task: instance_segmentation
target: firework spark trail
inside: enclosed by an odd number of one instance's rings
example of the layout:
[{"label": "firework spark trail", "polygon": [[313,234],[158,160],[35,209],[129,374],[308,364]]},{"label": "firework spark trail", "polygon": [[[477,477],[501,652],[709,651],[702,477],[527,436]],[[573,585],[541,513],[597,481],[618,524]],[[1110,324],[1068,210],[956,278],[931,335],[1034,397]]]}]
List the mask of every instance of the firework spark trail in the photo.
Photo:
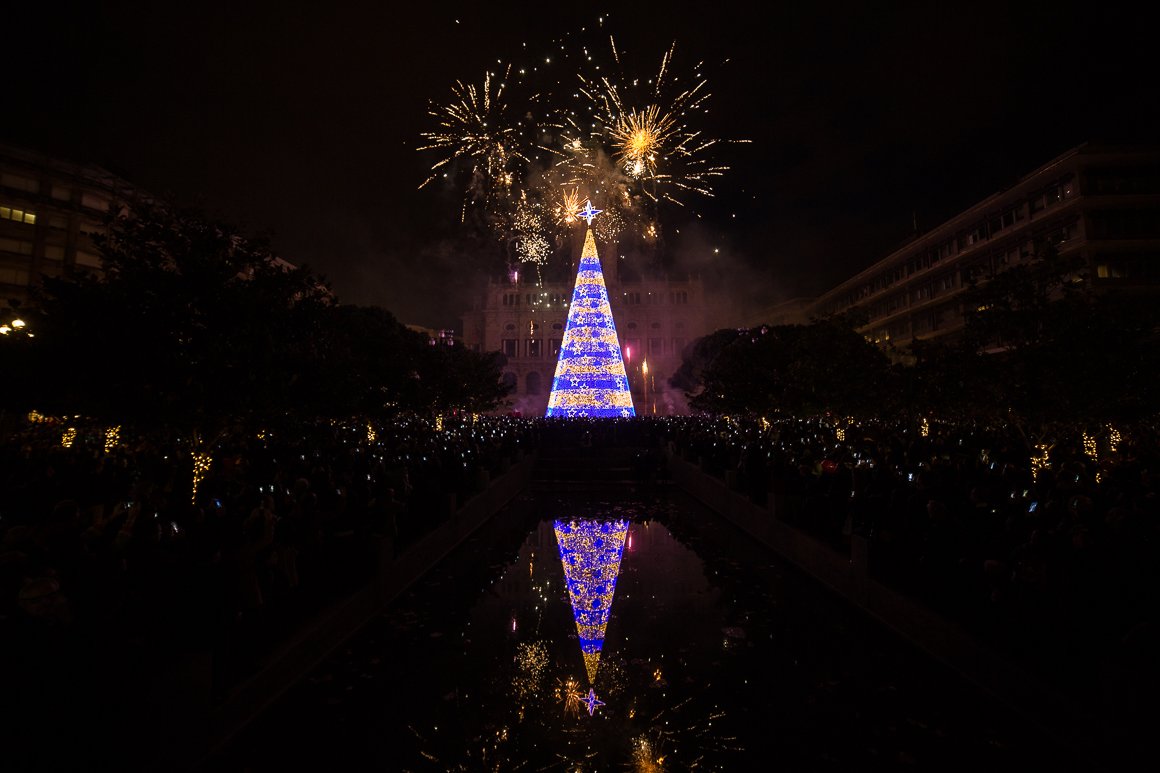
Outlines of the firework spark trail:
[{"label": "firework spark trail", "polygon": [[557,221],[564,225],[571,225],[577,222],[579,218],[579,213],[582,208],[581,202],[585,197],[580,196],[579,187],[574,187],[562,190],[555,212]]},{"label": "firework spark trail", "polygon": [[515,159],[528,164],[528,158],[522,147],[520,126],[509,119],[510,109],[504,99],[504,90],[512,68],[509,63],[493,94],[491,72],[486,73],[481,87],[457,81],[451,89],[455,98],[450,104],[429,107],[429,115],[437,120],[438,126],[434,131],[420,133],[426,143],[418,148],[419,151],[440,151],[447,154],[431,167],[432,174],[418,187],[424,187],[437,177],[439,170],[461,157],[472,158],[475,173],[485,173],[488,180],[510,185],[511,181],[509,166]]},{"label": "firework spark trail", "polygon": [[[594,144],[610,144],[614,156],[625,174],[637,181],[651,183],[640,187],[641,192],[655,202],[662,198],[676,204],[684,205],[677,195],[678,190],[713,197],[712,179],[723,175],[729,167],[712,163],[707,152],[720,140],[703,138],[702,132],[691,127],[689,121],[695,113],[703,112],[711,95],[707,88],[707,80],[694,71],[695,84],[668,99],[669,77],[675,53],[675,42],[663,56],[656,76],[646,82],[651,86],[642,93],[640,80],[605,76],[595,79],[579,74],[580,85],[579,92],[589,103],[593,125],[587,135]],[[578,136],[585,132],[576,120],[572,118],[569,128]],[[620,56],[614,40],[609,39],[614,59],[620,65]]]}]

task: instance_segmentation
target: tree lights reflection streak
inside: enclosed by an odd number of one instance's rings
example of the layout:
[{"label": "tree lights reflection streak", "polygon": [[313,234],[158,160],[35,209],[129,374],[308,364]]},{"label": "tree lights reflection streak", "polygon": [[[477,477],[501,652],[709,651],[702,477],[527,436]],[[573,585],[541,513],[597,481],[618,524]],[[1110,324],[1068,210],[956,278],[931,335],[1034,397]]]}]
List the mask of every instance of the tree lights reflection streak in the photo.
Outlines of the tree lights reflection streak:
[{"label": "tree lights reflection streak", "polygon": [[596,677],[629,523],[625,520],[582,520],[569,522],[555,521],[554,527],[589,683],[593,683]]}]

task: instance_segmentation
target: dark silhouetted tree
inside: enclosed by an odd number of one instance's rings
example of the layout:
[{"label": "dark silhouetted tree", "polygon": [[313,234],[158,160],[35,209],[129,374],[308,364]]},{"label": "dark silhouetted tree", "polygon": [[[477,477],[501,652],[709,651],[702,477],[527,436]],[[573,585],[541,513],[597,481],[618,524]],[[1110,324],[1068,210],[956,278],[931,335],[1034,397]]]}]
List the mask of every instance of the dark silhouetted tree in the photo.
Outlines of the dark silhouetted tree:
[{"label": "dark silhouetted tree", "polygon": [[[888,398],[892,395],[892,371],[885,355],[853,330],[839,322],[823,320],[809,325],[764,326],[745,331],[717,331],[702,348],[694,347],[702,358],[713,357],[701,369],[700,390],[690,392],[690,403],[695,409],[721,413],[770,414],[777,411],[801,415],[829,412],[859,415],[875,415],[889,410]],[[690,363],[689,373],[696,372],[696,366]]]}]

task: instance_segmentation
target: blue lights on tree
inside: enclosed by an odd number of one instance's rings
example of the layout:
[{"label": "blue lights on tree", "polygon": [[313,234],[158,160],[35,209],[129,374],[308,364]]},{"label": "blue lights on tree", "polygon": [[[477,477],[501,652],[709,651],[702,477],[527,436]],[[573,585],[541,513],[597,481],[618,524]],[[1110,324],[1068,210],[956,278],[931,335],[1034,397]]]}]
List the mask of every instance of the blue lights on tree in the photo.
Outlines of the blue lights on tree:
[{"label": "blue lights on tree", "polygon": [[[635,416],[624,363],[593,234],[588,227],[546,414],[550,417],[626,418]],[[600,212],[589,203],[581,214],[588,222]]]}]

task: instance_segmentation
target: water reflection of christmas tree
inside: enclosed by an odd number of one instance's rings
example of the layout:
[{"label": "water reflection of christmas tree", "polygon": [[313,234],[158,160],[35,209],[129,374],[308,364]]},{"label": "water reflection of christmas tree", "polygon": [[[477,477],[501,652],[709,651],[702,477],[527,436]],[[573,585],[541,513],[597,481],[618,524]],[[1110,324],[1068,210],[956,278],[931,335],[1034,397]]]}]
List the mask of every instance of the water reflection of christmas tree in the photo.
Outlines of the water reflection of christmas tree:
[{"label": "water reflection of christmas tree", "polygon": [[[568,522],[556,520],[554,527],[590,688],[595,681],[629,523],[625,520],[582,520]],[[590,690],[590,700],[595,699]]]}]

